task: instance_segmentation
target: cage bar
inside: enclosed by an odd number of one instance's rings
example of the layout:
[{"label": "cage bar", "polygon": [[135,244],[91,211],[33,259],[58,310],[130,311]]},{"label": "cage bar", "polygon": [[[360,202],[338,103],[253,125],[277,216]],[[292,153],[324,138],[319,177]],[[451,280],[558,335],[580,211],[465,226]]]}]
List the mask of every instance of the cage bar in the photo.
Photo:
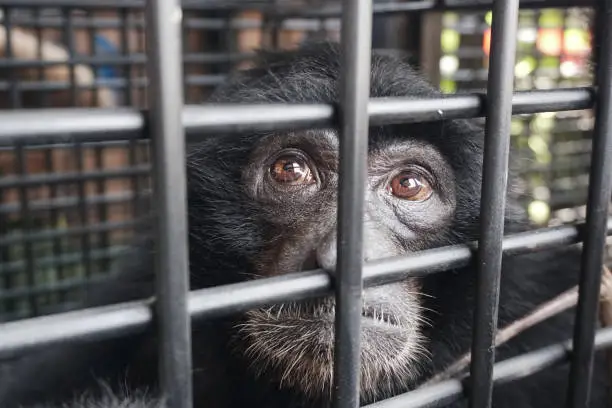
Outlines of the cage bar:
[{"label": "cage bar", "polygon": [[[25,263],[25,273],[26,281],[30,287],[36,287],[33,246],[31,241],[22,240],[23,256]],[[20,218],[23,223],[23,229],[27,232],[32,231],[32,220],[29,205],[28,189],[24,187],[19,188]],[[27,173],[27,156],[22,145],[16,146],[15,157],[16,172],[22,175]],[[27,295],[29,309],[36,314],[38,311],[38,298],[31,294]]]},{"label": "cage bar", "polygon": [[[273,8],[265,4],[241,1],[213,0],[182,0],[183,9],[199,10],[246,9],[273,12],[279,17],[285,18],[294,17],[336,17],[342,13],[339,7],[329,6],[320,10],[313,10],[302,7],[278,6]],[[426,0],[414,1],[407,0],[394,2],[376,1],[373,5],[373,13],[403,13],[412,11],[441,10],[468,10],[472,9],[479,10],[493,6],[495,0]],[[24,7],[63,7],[86,8],[100,8],[100,1],[92,0],[0,0],[0,5]],[[596,0],[546,0],[545,6],[550,8],[583,7],[592,6]],[[144,8],[146,0],[105,0],[104,6],[108,8],[120,8],[135,9]],[[520,0],[521,8],[542,8],[543,0]]]},{"label": "cage bar", "polygon": [[[566,362],[572,350],[571,342],[568,341],[544,347],[494,364],[493,377],[496,385],[524,378],[546,369]],[[460,399],[464,391],[461,379],[450,379],[437,384],[425,387],[376,403],[365,406],[364,408],[431,408],[442,407]],[[599,329],[594,338],[594,349],[599,350],[612,347],[612,328]]]},{"label": "cage bar", "polygon": [[340,142],[337,231],[337,258],[334,284],[336,304],[335,311],[333,388],[333,403],[335,408],[359,408],[360,396],[361,359],[360,355],[361,345],[363,242],[363,224],[367,170],[369,117],[367,112],[370,93],[372,19],[372,0],[344,0],[343,4],[341,42],[341,71],[339,115]]},{"label": "cage bar", "polygon": [[147,32],[148,76],[150,83],[148,98],[152,136],[156,226],[156,311],[159,316],[159,374],[161,391],[167,405],[178,408],[192,408],[191,341],[190,321],[187,311],[187,295],[189,288],[186,187],[185,144],[181,113],[183,103],[180,24],[182,13],[179,0],[148,0],[146,6]]},{"label": "cage bar", "polygon": [[[136,134],[145,139],[147,133],[142,131],[149,127],[148,121],[141,110],[125,108],[108,109],[67,109],[0,111],[0,147],[9,146],[21,139],[32,145],[75,140],[92,142],[113,141],[130,138]],[[210,104],[201,106],[189,105],[183,109],[183,123],[190,139],[196,139],[200,132],[233,132],[265,130],[276,130],[331,126],[334,116],[333,106],[323,104],[293,105],[271,104],[232,104],[222,105]],[[473,94],[420,99],[400,98],[372,98],[367,106],[371,125],[481,117],[484,116],[485,108],[490,102],[485,95]],[[594,91],[589,88],[515,92],[513,100],[513,114],[520,114],[587,109],[594,105]]]},{"label": "cage bar", "polygon": [[500,0],[494,3],[491,36],[491,52],[488,83],[489,108],[486,121],[481,204],[480,229],[476,291],[476,302],[474,316],[472,346],[470,408],[490,408],[493,388],[492,376],[495,353],[494,340],[497,329],[502,251],[510,143],[510,130],[512,111],[512,99],[519,4],[518,0]]},{"label": "cage bar", "polygon": [[567,406],[574,408],[588,407],[589,403],[592,378],[594,351],[594,334],[597,326],[597,322],[601,276],[605,247],[605,223],[612,193],[612,5],[610,1],[604,0],[599,1],[597,31],[600,47],[597,53],[597,69],[596,80],[599,90],[596,108],[596,119],[592,145],[586,220],[586,231],[581,262],[581,274],[579,284],[579,297],[576,312],[576,320],[574,330],[575,351],[572,356]]},{"label": "cage bar", "polygon": [[[13,45],[14,47],[12,17],[13,13],[11,8],[2,8],[3,16],[3,24],[5,32],[5,40],[6,42],[5,49],[6,59],[14,59],[14,54]],[[10,68],[8,74],[10,85],[9,84],[10,96],[10,106],[13,110],[21,107],[21,95],[18,89],[19,83],[15,68]]]},{"label": "cage bar", "polygon": [[[0,339],[0,359],[11,358],[29,350],[59,342],[77,339],[94,339],[120,336],[129,333],[142,331],[152,320],[143,316],[143,308],[148,308],[153,300],[143,300],[105,307],[100,307],[50,316],[34,318],[0,325],[3,335]],[[297,301],[317,296],[330,295],[332,287],[330,275],[322,270],[312,270],[197,290],[189,294],[188,309],[193,319],[199,319],[224,316],[239,312],[280,302]],[[467,265],[472,259],[475,243],[427,250],[365,264],[363,274],[365,287],[395,282],[411,277],[421,277]],[[515,255],[545,250],[559,246],[579,243],[585,234],[585,224],[573,226],[562,226],[508,235],[504,240],[503,250],[505,255]],[[612,234],[612,217],[607,222],[607,234]],[[125,310],[125,315],[120,315],[119,310]],[[115,323],[109,316],[120,320]],[[48,324],[53,330],[44,329]]]}]

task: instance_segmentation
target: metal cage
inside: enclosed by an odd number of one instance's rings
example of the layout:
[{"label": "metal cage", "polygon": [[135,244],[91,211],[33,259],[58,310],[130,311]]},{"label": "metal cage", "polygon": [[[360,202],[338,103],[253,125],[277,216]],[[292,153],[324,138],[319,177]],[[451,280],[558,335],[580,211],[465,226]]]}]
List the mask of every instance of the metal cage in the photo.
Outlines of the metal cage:
[{"label": "metal cage", "polygon": [[[17,160],[22,176],[25,147],[65,140],[72,143],[109,142],[129,143],[134,153],[141,141],[152,135],[153,187],[157,205],[157,289],[156,298],[6,323],[0,326],[0,358],[11,358],[39,347],[77,339],[95,340],[144,331],[159,315],[161,386],[171,408],[191,408],[190,322],[279,302],[300,299],[334,292],[337,299],[334,394],[336,408],[359,406],[358,379],[361,288],[438,272],[478,259],[479,270],[469,389],[478,392],[468,392],[472,407],[489,407],[493,385],[520,378],[571,359],[569,400],[572,407],[587,406],[594,350],[612,346],[612,328],[596,331],[596,315],[605,240],[612,227],[607,211],[612,193],[612,1],[552,1],[546,6],[598,6],[598,40],[596,87],[513,93],[513,73],[519,0],[475,1],[460,0],[424,1],[372,4],[372,0],[344,1],[341,8],[329,6],[316,13],[341,16],[343,77],[340,106],[316,105],[268,106],[184,105],[181,22],[182,12],[180,0],[108,0],[104,6],[125,9],[146,8],[148,90],[147,109],[64,109],[0,111],[0,147],[17,146]],[[339,233],[338,278],[334,286],[325,271],[316,270],[188,292],[184,148],[185,138],[205,137],[206,132],[316,127],[337,125],[342,134],[338,217]],[[481,239],[475,254],[471,244],[428,250],[394,259],[363,264],[361,224],[350,222],[362,216],[368,125],[473,117],[486,118]],[[471,94],[421,100],[369,99],[369,79],[373,12],[485,7],[492,6],[493,14],[490,65],[486,95]],[[518,114],[594,108],[596,112],[585,223],[504,236],[503,227],[511,116]],[[557,344],[494,364],[493,342],[497,324],[499,281],[502,255],[528,252],[583,242],[579,298],[573,343]],[[460,398],[465,391],[463,381],[452,379],[373,404],[377,407],[438,407]],[[39,6],[97,8],[97,0],[0,0],[0,7]],[[38,181],[32,176],[20,179],[22,211],[33,210],[22,188]],[[206,11],[216,1],[184,1],[182,6]],[[123,173],[135,182],[149,168],[137,167]],[[68,204],[84,209],[85,199],[82,185],[78,199]],[[524,0],[520,6],[542,6],[542,1]],[[277,13],[291,16],[292,9],[279,7]],[[18,98],[15,87],[8,87],[11,98]],[[93,172],[94,180],[109,176],[100,172]],[[31,236],[1,238],[29,241]],[[25,265],[32,276],[34,265]],[[102,232],[111,227],[99,224]],[[135,152],[129,163],[136,164]],[[124,198],[137,202],[139,197]],[[12,23],[5,18],[5,28]]]}]

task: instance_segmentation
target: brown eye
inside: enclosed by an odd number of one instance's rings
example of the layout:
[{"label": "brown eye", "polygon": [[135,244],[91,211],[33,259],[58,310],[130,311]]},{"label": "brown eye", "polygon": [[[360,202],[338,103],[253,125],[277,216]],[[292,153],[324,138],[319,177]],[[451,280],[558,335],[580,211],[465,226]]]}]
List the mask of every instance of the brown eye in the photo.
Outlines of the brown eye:
[{"label": "brown eye", "polygon": [[392,179],[390,186],[390,190],[392,194],[399,198],[412,201],[425,201],[432,195],[433,189],[425,177],[416,172],[408,171],[399,174]]},{"label": "brown eye", "polygon": [[315,181],[310,168],[302,158],[295,156],[284,156],[277,159],[272,165],[270,169],[270,173],[272,177],[276,182],[291,185],[310,184]]}]

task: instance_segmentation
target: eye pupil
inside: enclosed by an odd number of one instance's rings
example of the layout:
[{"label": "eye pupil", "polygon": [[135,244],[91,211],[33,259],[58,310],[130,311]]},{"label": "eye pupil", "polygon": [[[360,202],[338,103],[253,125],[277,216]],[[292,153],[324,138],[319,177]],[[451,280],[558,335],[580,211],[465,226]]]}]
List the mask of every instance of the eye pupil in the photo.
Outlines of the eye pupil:
[{"label": "eye pupil", "polygon": [[425,201],[430,197],[433,191],[431,187],[424,177],[419,174],[412,172],[405,172],[393,178],[390,185],[390,190],[393,195],[399,198],[414,201]]},{"label": "eye pupil", "polygon": [[270,171],[272,178],[278,183],[294,185],[299,184],[308,184],[314,181],[309,166],[301,158],[295,157],[280,157],[271,166]]}]

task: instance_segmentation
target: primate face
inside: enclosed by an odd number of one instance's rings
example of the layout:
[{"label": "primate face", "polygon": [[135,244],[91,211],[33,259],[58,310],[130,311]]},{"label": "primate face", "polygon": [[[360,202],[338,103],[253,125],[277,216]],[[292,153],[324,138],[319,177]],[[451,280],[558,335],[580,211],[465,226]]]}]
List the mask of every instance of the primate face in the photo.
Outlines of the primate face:
[{"label": "primate face", "polygon": [[[258,208],[259,224],[264,226],[267,245],[254,261],[255,274],[264,277],[321,267],[334,276],[336,265],[337,236],[338,134],[331,129],[267,135],[259,140],[242,172],[242,183],[249,198]],[[432,145],[401,135],[389,135],[389,130],[372,129],[370,139],[364,221],[364,260],[368,261],[403,254],[431,246],[448,230],[455,210],[455,181],[452,170],[438,150]],[[298,303],[290,303],[248,313],[246,321],[240,328],[241,338],[246,339],[248,355],[254,369],[264,371],[271,367],[280,377],[281,386],[298,387],[311,396],[330,392],[332,383],[334,308],[333,297]],[[419,363],[427,354],[421,328],[426,322],[422,314],[419,295],[420,286],[418,280],[410,279],[400,283],[369,289],[364,292],[362,315],[361,388],[364,399],[374,398],[381,385],[391,390],[401,382],[408,382],[419,373]]]}]

